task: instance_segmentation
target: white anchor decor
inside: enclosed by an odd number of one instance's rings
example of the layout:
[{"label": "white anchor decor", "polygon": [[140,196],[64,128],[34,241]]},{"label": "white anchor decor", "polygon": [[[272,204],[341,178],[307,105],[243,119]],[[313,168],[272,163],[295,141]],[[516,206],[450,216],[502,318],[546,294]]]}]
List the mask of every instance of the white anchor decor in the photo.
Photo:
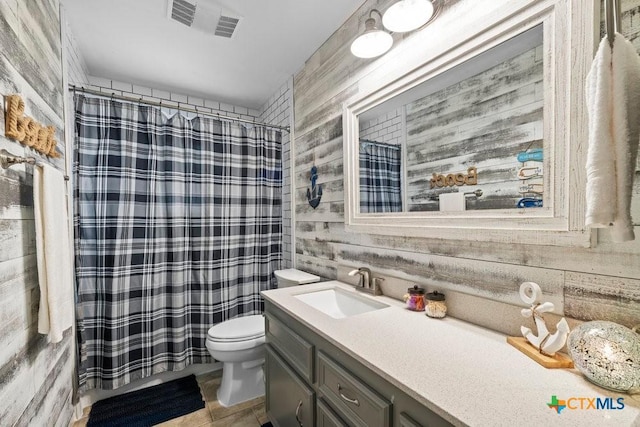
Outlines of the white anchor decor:
[{"label": "white anchor decor", "polygon": [[527,318],[533,317],[537,331],[537,335],[529,328],[521,325],[521,333],[524,338],[508,337],[507,341],[525,354],[544,366],[550,368],[573,367],[571,360],[557,352],[565,345],[569,332],[569,325],[564,317],[556,325],[556,332],[551,334],[541,314],[554,311],[554,304],[550,302],[541,303],[542,293],[540,286],[533,282],[524,282],[520,287],[520,297],[525,304],[530,304],[530,308],[520,310],[521,314]]}]

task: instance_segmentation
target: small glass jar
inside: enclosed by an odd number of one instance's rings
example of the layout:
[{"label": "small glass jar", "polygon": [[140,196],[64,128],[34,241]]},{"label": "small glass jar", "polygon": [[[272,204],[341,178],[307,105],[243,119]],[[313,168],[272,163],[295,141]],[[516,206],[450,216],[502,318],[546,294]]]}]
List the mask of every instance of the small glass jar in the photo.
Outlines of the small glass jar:
[{"label": "small glass jar", "polygon": [[436,291],[425,295],[426,302],[426,306],[425,308],[427,316],[435,318],[442,318],[446,316],[447,307],[445,301],[445,295]]},{"label": "small glass jar", "polygon": [[410,310],[415,311],[425,311],[425,302],[424,297],[425,291],[423,288],[419,288],[416,284],[413,288],[408,288],[408,293],[404,295],[404,299],[406,303],[406,307]]}]

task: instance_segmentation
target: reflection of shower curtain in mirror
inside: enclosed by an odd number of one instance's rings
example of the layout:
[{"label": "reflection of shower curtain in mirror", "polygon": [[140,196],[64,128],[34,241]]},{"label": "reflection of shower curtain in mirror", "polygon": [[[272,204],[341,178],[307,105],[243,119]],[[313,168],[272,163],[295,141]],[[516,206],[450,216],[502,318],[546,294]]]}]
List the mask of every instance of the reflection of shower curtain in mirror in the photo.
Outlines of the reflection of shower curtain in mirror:
[{"label": "reflection of shower curtain in mirror", "polygon": [[401,151],[399,146],[369,141],[361,140],[359,150],[360,182],[360,213],[387,212],[402,212],[401,182]]}]

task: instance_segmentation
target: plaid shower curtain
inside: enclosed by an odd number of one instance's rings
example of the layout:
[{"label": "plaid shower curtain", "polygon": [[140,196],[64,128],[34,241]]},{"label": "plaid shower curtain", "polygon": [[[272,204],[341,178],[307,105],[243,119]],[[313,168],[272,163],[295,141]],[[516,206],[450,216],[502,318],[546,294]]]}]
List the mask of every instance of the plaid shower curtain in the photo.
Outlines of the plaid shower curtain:
[{"label": "plaid shower curtain", "polygon": [[137,379],[165,371],[180,370],[190,364],[211,362],[205,343],[208,327],[234,317],[262,313],[263,305],[259,291],[276,287],[272,273],[281,264],[281,205],[282,177],[280,132],[257,126],[245,126],[208,118],[187,119],[177,114],[167,119],[158,108],[80,96],[76,97],[75,194],[75,233],[78,335],[80,354],[80,387],[85,388],[115,389]]},{"label": "plaid shower curtain", "polygon": [[364,140],[360,140],[359,147],[360,189],[360,213],[402,212],[401,179],[401,150],[400,146]]}]

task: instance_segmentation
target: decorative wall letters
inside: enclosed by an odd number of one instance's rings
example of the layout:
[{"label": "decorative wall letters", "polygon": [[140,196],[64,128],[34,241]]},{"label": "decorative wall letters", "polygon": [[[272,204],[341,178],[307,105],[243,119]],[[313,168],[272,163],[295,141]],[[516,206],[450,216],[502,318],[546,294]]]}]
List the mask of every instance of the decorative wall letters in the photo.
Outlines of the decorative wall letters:
[{"label": "decorative wall letters", "polygon": [[5,97],[5,136],[14,139],[31,148],[41,153],[54,158],[61,156],[55,149],[57,142],[54,137],[55,131],[55,126],[45,126],[41,125],[31,118],[24,116],[24,102],[19,95],[10,95]]},{"label": "decorative wall letters", "polygon": [[471,167],[467,169],[467,174],[462,173],[450,174],[445,175],[433,173],[432,178],[430,181],[430,188],[439,187],[457,186],[468,185],[477,185],[477,171],[476,167]]}]

